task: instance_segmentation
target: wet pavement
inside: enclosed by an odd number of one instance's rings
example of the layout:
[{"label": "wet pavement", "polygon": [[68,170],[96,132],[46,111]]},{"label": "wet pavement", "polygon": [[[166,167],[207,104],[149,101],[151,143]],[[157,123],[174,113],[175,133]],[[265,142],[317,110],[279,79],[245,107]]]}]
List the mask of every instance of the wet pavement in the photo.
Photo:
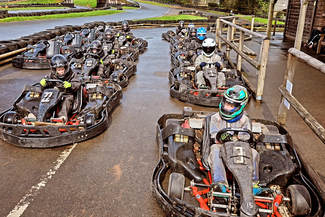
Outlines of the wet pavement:
[{"label": "wet pavement", "polygon": [[[142,29],[133,30],[135,36],[145,38],[149,44],[148,49],[142,54],[137,62],[137,74],[131,78],[129,86],[123,90],[124,97],[119,107],[115,109],[111,116],[109,129],[101,135],[91,140],[77,144],[71,153],[58,170],[46,183],[44,187],[27,199],[29,205],[22,216],[164,216],[163,213],[153,199],[150,189],[150,183],[152,172],[158,160],[158,147],[156,143],[156,122],[160,116],[166,113],[181,113],[184,106],[192,106],[193,110],[217,111],[217,109],[191,105],[177,100],[169,96],[168,72],[171,67],[168,42],[161,40],[161,33],[166,32],[168,28]],[[0,140],[0,216],[7,216],[29,191],[32,187],[39,183],[42,177],[47,174],[60,154],[71,146],[48,149],[29,149],[19,148]],[[286,65],[288,48],[293,47],[293,42],[283,42],[282,33],[278,33],[272,40],[270,50],[264,89],[263,102],[257,103],[251,100],[247,107],[247,112],[251,118],[263,118],[271,120],[276,120],[280,99],[279,87],[283,82]],[[323,106],[325,87],[325,79],[324,74],[298,61],[293,86],[293,94],[320,123],[325,126],[324,110]],[[325,163],[323,159],[325,147],[311,131],[291,107],[288,113],[287,127],[294,141],[301,151],[303,155],[320,175],[325,176]],[[50,71],[44,70],[23,70],[7,65],[0,67],[0,111],[7,109],[19,95],[24,85],[38,82]],[[256,86],[257,76],[255,70],[245,62],[243,67],[249,80]],[[246,46],[259,53],[260,40],[255,39],[245,42]],[[231,51],[231,56],[234,61],[236,56]]]}]

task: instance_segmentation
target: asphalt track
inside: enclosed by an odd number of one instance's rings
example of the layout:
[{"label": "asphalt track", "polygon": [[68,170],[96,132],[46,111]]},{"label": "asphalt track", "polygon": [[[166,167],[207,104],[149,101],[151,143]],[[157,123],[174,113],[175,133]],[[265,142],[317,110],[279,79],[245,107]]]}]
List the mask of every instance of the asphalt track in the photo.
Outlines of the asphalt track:
[{"label": "asphalt track", "polygon": [[[143,29],[133,30],[135,36],[147,39],[149,44],[148,50],[143,53],[137,62],[137,74],[131,78],[129,86],[123,90],[124,97],[121,105],[114,110],[111,117],[109,129],[101,135],[91,140],[80,143],[74,146],[67,146],[49,149],[31,149],[19,148],[0,140],[0,216],[9,216],[10,211],[17,216],[136,216],[165,216],[151,195],[150,184],[152,172],[158,160],[158,148],[156,144],[156,120],[165,113],[181,113],[184,106],[192,106],[193,110],[216,111],[218,109],[190,105],[169,97],[168,72],[170,68],[169,44],[161,39],[161,32],[167,32],[166,28],[160,29]],[[292,42],[282,42],[282,34],[277,34],[271,42],[269,61],[265,81],[263,103],[256,103],[252,99],[246,109],[251,118],[264,118],[275,121],[281,96],[277,88],[283,83],[283,78],[286,65],[287,53],[286,49],[292,46]],[[324,109],[323,105],[325,88],[323,74],[299,62],[295,76],[293,93],[321,124],[325,126]],[[319,141],[291,108],[288,114],[287,126],[296,144],[318,173],[325,176],[325,165],[323,160],[324,144]],[[38,82],[44,75],[48,74],[48,70],[23,70],[8,65],[0,67],[0,111],[7,109],[19,95],[24,85]],[[257,77],[255,72],[246,62],[243,67],[252,83],[256,84]],[[258,53],[260,40],[255,39],[244,44]],[[123,19],[129,19],[126,15]]]}]

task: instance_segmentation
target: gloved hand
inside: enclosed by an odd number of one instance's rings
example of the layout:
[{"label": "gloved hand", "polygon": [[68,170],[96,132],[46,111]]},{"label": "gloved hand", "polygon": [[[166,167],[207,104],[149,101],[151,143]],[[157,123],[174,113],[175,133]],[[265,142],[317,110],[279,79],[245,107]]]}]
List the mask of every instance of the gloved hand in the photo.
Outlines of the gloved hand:
[{"label": "gloved hand", "polygon": [[67,82],[69,81],[64,81],[63,83],[63,87],[67,89],[67,88],[71,88],[71,83]]},{"label": "gloved hand", "polygon": [[202,64],[201,62],[199,66],[201,67],[201,69],[207,64],[205,62],[202,62]]},{"label": "gloved hand", "polygon": [[43,78],[40,82],[41,86],[45,87],[46,85],[46,79]]},{"label": "gloved hand", "polygon": [[221,66],[219,62],[215,62],[215,66],[218,70]]}]

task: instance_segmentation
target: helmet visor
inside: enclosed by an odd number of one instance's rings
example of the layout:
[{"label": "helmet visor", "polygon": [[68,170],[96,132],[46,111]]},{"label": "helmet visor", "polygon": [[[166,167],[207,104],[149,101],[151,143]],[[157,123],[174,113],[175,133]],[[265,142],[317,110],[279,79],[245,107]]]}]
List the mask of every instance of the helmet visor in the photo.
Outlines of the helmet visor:
[{"label": "helmet visor", "polygon": [[203,47],[204,52],[209,55],[210,54],[214,52],[215,48],[215,46],[211,46],[207,47]]}]

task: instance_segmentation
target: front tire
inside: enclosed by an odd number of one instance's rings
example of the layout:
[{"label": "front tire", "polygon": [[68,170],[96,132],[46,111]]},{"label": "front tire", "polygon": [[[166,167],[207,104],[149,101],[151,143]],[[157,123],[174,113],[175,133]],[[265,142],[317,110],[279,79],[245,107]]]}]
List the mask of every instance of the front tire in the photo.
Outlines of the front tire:
[{"label": "front tire", "polygon": [[298,216],[305,216],[309,214],[311,210],[311,198],[308,190],[305,186],[301,185],[290,185],[287,189],[287,193],[286,191],[287,197],[289,197],[291,202],[287,202],[287,205],[289,210],[293,215]]},{"label": "front tire", "polygon": [[17,112],[13,111],[10,111],[6,113],[5,114],[3,118],[3,122],[9,124],[18,124],[19,119],[20,121],[20,116]]}]

